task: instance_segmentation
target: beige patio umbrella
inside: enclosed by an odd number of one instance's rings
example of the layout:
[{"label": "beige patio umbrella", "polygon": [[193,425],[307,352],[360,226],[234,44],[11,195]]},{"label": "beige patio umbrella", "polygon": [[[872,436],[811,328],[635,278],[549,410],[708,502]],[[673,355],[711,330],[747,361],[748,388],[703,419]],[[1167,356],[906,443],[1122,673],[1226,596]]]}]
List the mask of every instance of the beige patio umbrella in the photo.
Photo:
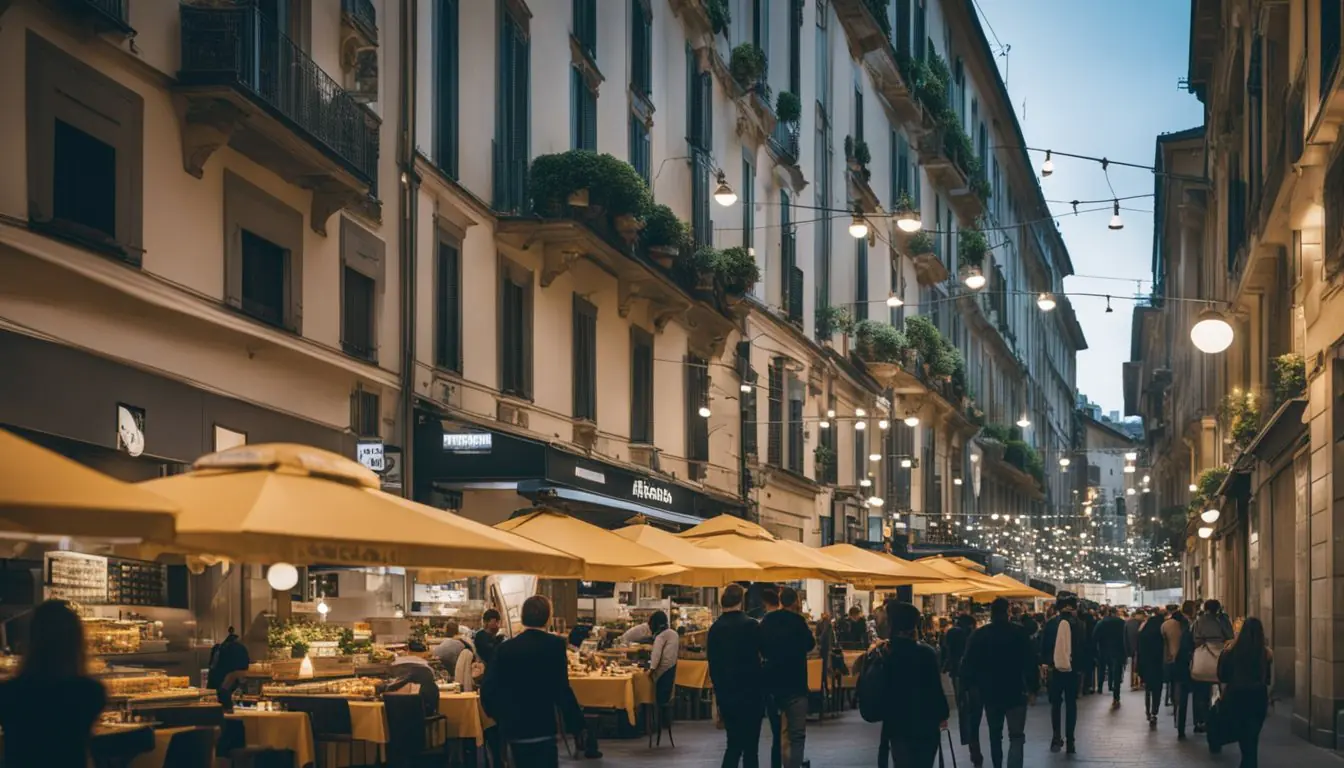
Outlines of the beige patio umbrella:
[{"label": "beige patio umbrella", "polygon": [[638,581],[660,576],[667,576],[685,570],[666,555],[609,531],[553,510],[541,509],[497,524],[496,528],[513,533],[567,553],[583,561],[582,578],[595,581]]},{"label": "beige patio umbrella", "polygon": [[573,556],[520,537],[379,490],[379,476],[350,459],[310,446],[290,444],[259,444],[234,448],[200,458],[189,473],[138,484],[143,488],[180,504],[174,547],[184,552],[218,555],[242,562],[475,569],[571,577],[579,575],[582,563]]},{"label": "beige patio umbrella", "polygon": [[989,602],[1000,596],[1010,599],[1033,599],[1038,598],[1051,599],[1055,596],[1036,589],[1005,574],[997,574],[989,578],[999,586],[997,592],[985,591],[975,593],[972,597],[978,602]]},{"label": "beige patio umbrella", "polygon": [[629,525],[613,532],[617,535],[646,547],[667,557],[675,564],[682,567],[683,571],[651,579],[661,583],[700,587],[721,587],[733,582],[760,580],[765,574],[759,565],[720,549],[697,546],[690,541],[671,533],[646,524]]},{"label": "beige patio umbrella", "polygon": [[802,544],[778,539],[759,525],[728,515],[720,515],[679,534],[680,538],[689,540],[698,546],[720,549],[755,563],[764,570],[763,578],[770,580],[819,579],[835,581],[844,581],[861,576],[848,565]]},{"label": "beige patio umbrella", "polygon": [[937,572],[924,566],[883,553],[863,549],[847,543],[842,543],[820,548],[819,552],[843,561],[852,567],[863,571],[869,576],[863,580],[863,585],[870,588],[891,588],[929,582],[941,581],[945,578]]},{"label": "beige patio umbrella", "polygon": [[0,530],[13,534],[64,536],[163,542],[172,542],[174,533],[174,516],[178,508],[172,501],[143,488],[112,478],[4,430],[0,430],[0,501]]}]

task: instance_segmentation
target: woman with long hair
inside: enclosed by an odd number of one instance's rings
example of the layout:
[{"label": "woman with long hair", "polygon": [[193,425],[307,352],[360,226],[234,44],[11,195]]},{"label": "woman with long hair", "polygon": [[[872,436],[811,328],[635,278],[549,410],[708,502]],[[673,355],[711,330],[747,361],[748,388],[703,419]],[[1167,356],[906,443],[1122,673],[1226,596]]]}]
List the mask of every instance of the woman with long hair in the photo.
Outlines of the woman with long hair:
[{"label": "woman with long hair", "polygon": [[1241,768],[1255,768],[1258,764],[1258,746],[1261,730],[1267,715],[1273,660],[1272,652],[1267,648],[1263,625],[1258,618],[1248,616],[1236,638],[1221,656],[1218,665],[1218,678],[1223,687],[1222,717],[1228,719],[1224,732],[1235,735],[1241,751]]},{"label": "woman with long hair", "polygon": [[49,600],[36,607],[32,615],[26,651],[18,675],[0,685],[0,727],[4,732],[4,763],[10,766],[44,766],[48,768],[87,768],[93,728],[106,702],[105,690],[97,680],[87,676],[85,641],[81,619],[61,601]]}]

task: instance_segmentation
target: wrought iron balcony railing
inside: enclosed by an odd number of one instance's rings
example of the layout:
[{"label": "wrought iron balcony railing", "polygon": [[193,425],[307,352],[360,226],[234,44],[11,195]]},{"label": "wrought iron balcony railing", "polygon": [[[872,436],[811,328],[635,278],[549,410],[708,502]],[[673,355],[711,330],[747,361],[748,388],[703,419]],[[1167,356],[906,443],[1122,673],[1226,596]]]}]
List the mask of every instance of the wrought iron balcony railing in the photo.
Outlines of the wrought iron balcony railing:
[{"label": "wrought iron balcony railing", "polygon": [[791,163],[796,164],[799,154],[799,125],[795,122],[786,122],[781,120],[776,122],[773,132],[769,139],[771,146],[778,155],[786,159]]},{"label": "wrought iron balcony railing", "polygon": [[376,11],[372,0],[342,0],[342,8],[343,14],[356,24],[362,31],[374,41],[377,41],[377,28]]}]

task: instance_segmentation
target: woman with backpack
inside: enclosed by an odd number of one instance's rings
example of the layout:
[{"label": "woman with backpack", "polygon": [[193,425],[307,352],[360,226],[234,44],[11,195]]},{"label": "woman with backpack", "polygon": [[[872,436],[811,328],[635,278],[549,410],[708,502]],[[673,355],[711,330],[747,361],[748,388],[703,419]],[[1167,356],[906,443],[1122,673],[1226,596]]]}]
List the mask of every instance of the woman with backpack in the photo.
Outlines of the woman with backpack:
[{"label": "woman with backpack", "polygon": [[[1273,679],[1273,655],[1266,645],[1263,625],[1259,619],[1250,617],[1245,620],[1238,636],[1220,657],[1218,667],[1218,678],[1224,688],[1218,711],[1218,731],[1235,736],[1241,751],[1241,768],[1256,768],[1258,764],[1258,747],[1261,730],[1267,716],[1270,686]],[[1217,752],[1220,748],[1215,739],[1210,739],[1211,752]]]}]

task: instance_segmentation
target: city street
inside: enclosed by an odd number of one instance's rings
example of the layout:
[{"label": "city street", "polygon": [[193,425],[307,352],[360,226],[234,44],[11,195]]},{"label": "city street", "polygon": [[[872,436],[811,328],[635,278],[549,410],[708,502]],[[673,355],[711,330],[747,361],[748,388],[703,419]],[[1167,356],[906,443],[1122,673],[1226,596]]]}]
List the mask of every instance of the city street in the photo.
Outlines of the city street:
[{"label": "city street", "polygon": [[[1079,701],[1078,754],[1072,756],[1049,753],[1049,706],[1043,699],[1029,710],[1024,767],[1073,764],[1096,768],[1112,766],[1131,768],[1155,768],[1239,765],[1239,753],[1235,745],[1226,746],[1220,756],[1211,756],[1202,737],[1190,733],[1186,741],[1178,743],[1167,707],[1156,731],[1150,731],[1143,716],[1143,694],[1126,692],[1120,710],[1111,711],[1109,696],[1089,696]],[[677,765],[681,768],[707,768],[720,765],[724,735],[708,721],[677,723],[674,729],[677,747],[664,746],[650,750],[645,739],[605,742],[603,766]],[[815,768],[870,768],[876,764],[877,726],[863,722],[857,712],[848,712],[840,719],[808,723],[807,757]],[[1259,762],[1264,766],[1300,768],[1339,768],[1344,760],[1329,751],[1313,747],[1289,733],[1288,704],[1281,702],[1264,729]],[[768,764],[769,743],[768,726],[763,735],[761,753],[762,765]],[[969,754],[958,744],[957,766],[969,768]],[[986,765],[990,765],[986,742]]]}]

